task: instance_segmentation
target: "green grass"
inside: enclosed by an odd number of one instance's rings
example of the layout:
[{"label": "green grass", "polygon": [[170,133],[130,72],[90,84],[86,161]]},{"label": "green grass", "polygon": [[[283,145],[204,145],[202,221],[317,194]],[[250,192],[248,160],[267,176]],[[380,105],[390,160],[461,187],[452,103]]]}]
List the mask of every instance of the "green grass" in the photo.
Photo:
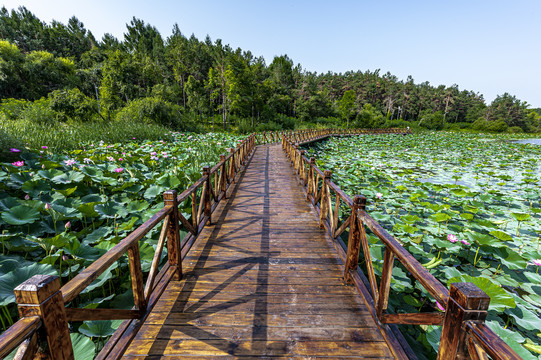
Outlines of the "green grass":
[{"label": "green grass", "polygon": [[102,140],[107,143],[122,143],[134,139],[156,140],[164,137],[171,130],[160,125],[139,123],[130,121],[71,123],[54,122],[41,124],[24,120],[10,120],[3,117],[0,122],[0,161],[7,161],[11,159],[10,148],[37,150],[44,146],[56,153],[80,148],[83,144]]}]

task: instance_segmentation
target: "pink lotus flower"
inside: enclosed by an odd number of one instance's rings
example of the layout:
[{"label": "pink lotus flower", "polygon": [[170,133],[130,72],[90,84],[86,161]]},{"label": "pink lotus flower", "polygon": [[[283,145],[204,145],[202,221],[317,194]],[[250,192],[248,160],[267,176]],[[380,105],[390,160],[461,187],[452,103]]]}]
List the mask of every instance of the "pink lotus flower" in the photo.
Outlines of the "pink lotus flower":
[{"label": "pink lotus flower", "polygon": [[113,161],[114,161],[116,160],[112,157],[111,156],[107,157],[108,160],[112,162]]},{"label": "pink lotus flower", "polygon": [[65,225],[65,229],[69,229],[71,227],[71,223],[69,220]]},{"label": "pink lotus flower", "polygon": [[383,194],[378,192],[376,195],[377,198],[380,199],[383,197]]},{"label": "pink lotus flower", "polygon": [[12,165],[18,167],[20,167],[24,165],[24,161],[15,161],[17,162],[13,162]]},{"label": "pink lotus flower", "polygon": [[122,161],[123,161],[123,158],[120,158],[117,160]]},{"label": "pink lotus flower", "polygon": [[48,149],[48,147],[47,146],[43,146],[40,148],[44,149]]},{"label": "pink lotus flower", "polygon": [[124,169],[120,167],[121,168],[118,168],[114,169],[114,172],[119,173],[121,173]]},{"label": "pink lotus flower", "polygon": [[30,200],[30,197],[27,193],[24,198],[26,199],[24,200]]},{"label": "pink lotus flower", "polygon": [[71,166],[75,164],[76,162],[76,161],[72,159],[67,159],[69,160],[64,160],[65,165],[67,166]]},{"label": "pink lotus flower", "polygon": [[470,245],[470,243],[469,242],[465,240],[461,240],[461,243],[465,245]]},{"label": "pink lotus flower", "polygon": [[541,260],[533,260],[527,263],[530,265],[533,265],[538,267],[541,266]]},{"label": "pink lotus flower", "polygon": [[50,210],[51,209],[51,205],[48,203],[46,203],[44,207],[46,211],[47,210]]},{"label": "pink lotus flower", "polygon": [[10,152],[14,153],[18,153],[21,151],[19,149],[15,148],[10,148]]},{"label": "pink lotus flower", "polygon": [[440,304],[439,302],[436,302],[437,309],[443,312],[445,312],[445,308],[441,305]]},{"label": "pink lotus flower", "polygon": [[448,241],[450,241],[452,243],[456,243],[458,241],[457,237],[453,234],[449,234],[447,237]]}]

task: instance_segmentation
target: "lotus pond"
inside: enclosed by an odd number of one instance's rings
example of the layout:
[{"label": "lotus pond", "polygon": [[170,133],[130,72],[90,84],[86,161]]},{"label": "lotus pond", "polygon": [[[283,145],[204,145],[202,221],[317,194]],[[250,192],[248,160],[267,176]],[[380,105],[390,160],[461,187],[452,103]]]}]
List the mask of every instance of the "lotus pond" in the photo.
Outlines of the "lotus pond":
[{"label": "lotus pond", "polygon": [[[368,198],[368,212],[432,273],[438,279],[445,284],[465,281],[475,283],[491,297],[487,324],[525,359],[541,359],[541,275],[539,271],[541,264],[540,238],[541,232],[541,145],[526,143],[514,143],[504,136],[437,132],[409,135],[368,136],[333,138],[306,147],[309,155],[315,157],[317,166],[333,172],[332,179],[349,195],[361,194]],[[395,261],[389,309],[390,313],[402,312],[437,311],[438,305],[418,283]],[[434,357],[442,329],[434,326],[404,327],[403,332],[414,349],[429,358]],[[369,234],[370,250],[377,273],[381,270],[383,246],[374,235]]]},{"label": "lotus pond", "polygon": [[[217,164],[220,154],[228,153],[227,149],[236,146],[241,137],[224,134],[185,134],[176,132],[159,141],[139,141],[135,138],[124,144],[88,143],[82,149],[61,154],[50,152],[46,143],[38,150],[10,149],[16,159],[13,163],[0,163],[0,331],[10,326],[17,316],[13,289],[22,282],[36,274],[60,275],[61,282],[65,283],[115,245],[129,233],[163,207],[162,193],[170,188],[181,192],[201,176],[202,167]],[[121,258],[103,274],[76,299],[76,306],[90,308],[102,307],[117,308],[131,308],[133,302],[127,258]],[[72,324],[72,339],[77,359],[93,359],[95,353],[119,325],[121,321],[87,321]],[[154,255],[159,229],[154,229],[140,245],[143,272],[148,271]],[[167,257],[165,248],[163,258]]]}]

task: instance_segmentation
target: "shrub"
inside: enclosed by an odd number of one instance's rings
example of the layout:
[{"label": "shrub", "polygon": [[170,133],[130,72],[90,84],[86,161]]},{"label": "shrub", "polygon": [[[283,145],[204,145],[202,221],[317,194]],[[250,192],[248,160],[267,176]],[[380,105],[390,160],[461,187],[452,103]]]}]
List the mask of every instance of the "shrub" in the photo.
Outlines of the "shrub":
[{"label": "shrub", "polygon": [[355,122],[351,123],[352,127],[369,128],[378,128],[383,127],[385,121],[385,117],[375,108],[370,104],[365,104],[362,109],[357,115]]},{"label": "shrub", "polygon": [[427,114],[422,117],[418,125],[427,129],[432,130],[442,130],[444,127],[444,117],[441,111],[437,111],[437,112],[431,114]]},{"label": "shrub", "polygon": [[472,129],[480,131],[501,132],[505,131],[507,129],[507,125],[504,120],[500,118],[500,119],[493,121],[488,121],[484,118],[481,117],[476,120],[472,125]]},{"label": "shrub", "polygon": [[48,99],[42,99],[33,102],[29,102],[28,104],[20,114],[19,119],[28,121],[32,123],[43,124],[49,124],[54,123],[62,116],[50,107]]},{"label": "shrub", "polygon": [[182,114],[181,107],[154,97],[147,97],[145,98],[137,99],[132,101],[125,107],[118,112],[116,116],[116,121],[131,121],[148,124],[153,123],[158,124],[176,129],[183,129],[181,118]]},{"label": "shrub", "polygon": [[97,101],[85,95],[77,88],[66,90],[56,90],[48,94],[50,108],[59,113],[61,120],[67,120],[66,118],[85,122],[93,120],[94,118],[98,116],[98,106]]},{"label": "shrub", "polygon": [[280,124],[277,123],[272,121],[270,121],[266,123],[261,123],[256,126],[256,132],[271,131],[279,131],[283,130]]},{"label": "shrub", "polygon": [[522,133],[524,132],[523,129],[517,126],[512,126],[514,127],[509,127],[507,130],[507,132],[512,133]]},{"label": "shrub", "polygon": [[3,99],[0,108],[0,113],[5,115],[9,119],[15,119],[20,118],[21,114],[27,106],[33,102],[10,98],[8,99]]}]

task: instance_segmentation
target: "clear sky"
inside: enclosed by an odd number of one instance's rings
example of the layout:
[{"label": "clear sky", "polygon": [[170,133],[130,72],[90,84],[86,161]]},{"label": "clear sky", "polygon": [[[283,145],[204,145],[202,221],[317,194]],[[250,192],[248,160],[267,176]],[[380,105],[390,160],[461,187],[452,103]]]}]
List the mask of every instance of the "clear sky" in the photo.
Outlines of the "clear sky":
[{"label": "clear sky", "polygon": [[121,40],[126,29],[125,25],[134,16],[158,28],[164,38],[170,35],[174,24],[178,22],[181,32],[187,36],[193,34],[202,41],[208,33],[213,40],[220,39],[232,47],[250,51],[256,56],[264,56],[268,65],[274,56],[286,54],[308,71],[327,72],[363,71],[381,69],[381,73],[390,72],[404,81],[411,74],[416,83],[427,81],[436,86],[457,84],[461,90],[466,89],[482,93],[489,104],[497,95],[507,92],[535,107],[541,106],[541,0],[536,0],[394,0],[323,1],[319,0],[179,0],[175,1],[153,0],[97,0],[89,1],[67,0],[36,0],[24,1],[0,0],[0,4],[10,9],[25,6],[42,20],[48,22],[54,19],[64,23],[74,14],[99,40],[107,31]]}]

